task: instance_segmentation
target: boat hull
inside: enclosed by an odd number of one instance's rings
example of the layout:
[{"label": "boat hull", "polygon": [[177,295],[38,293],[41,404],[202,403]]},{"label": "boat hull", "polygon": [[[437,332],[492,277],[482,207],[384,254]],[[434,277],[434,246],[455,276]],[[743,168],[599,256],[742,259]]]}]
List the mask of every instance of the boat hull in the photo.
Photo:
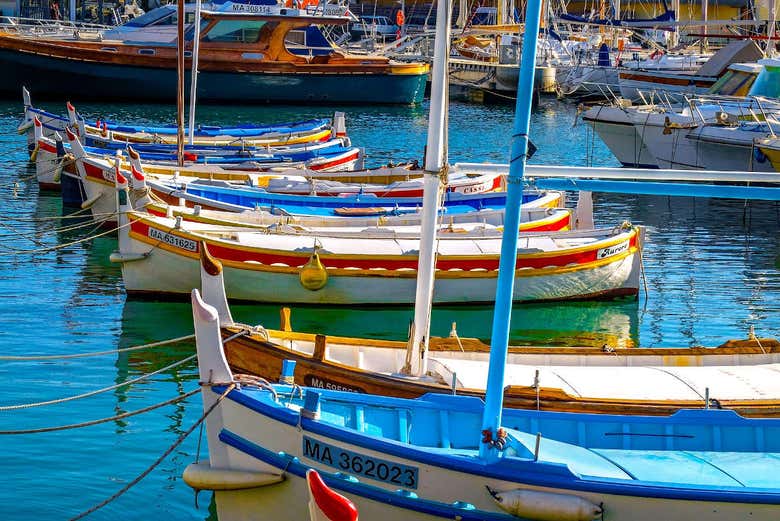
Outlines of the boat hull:
[{"label": "boat hull", "polygon": [[[424,521],[443,519],[506,521],[515,519],[499,506],[488,491],[526,490],[554,494],[561,502],[582,499],[594,505],[604,505],[604,521],[667,521],[755,519],[760,521],[776,519],[777,505],[768,504],[695,499],[691,497],[667,497],[650,493],[644,496],[615,488],[577,483],[571,488],[555,485],[556,479],[546,480],[529,469],[509,480],[498,469],[501,465],[467,464],[468,456],[439,457],[441,449],[431,448],[430,457],[410,458],[400,449],[383,450],[379,445],[363,443],[364,436],[331,436],[328,429],[319,427],[318,422],[305,419],[291,425],[272,413],[264,414],[265,407],[258,408],[241,404],[241,398],[227,398],[220,403],[217,418],[210,426],[214,442],[209,442],[211,461],[215,466],[275,474],[284,474],[287,478],[283,484],[240,491],[215,491],[219,519],[227,521],[255,519],[256,512],[261,511],[271,519],[306,519],[306,503],[298,500],[306,494],[305,471],[313,467],[321,474],[328,485],[354,502],[365,519]],[[340,474],[338,464],[346,453],[358,462],[370,461],[402,470],[416,469],[414,488],[356,474],[350,461],[345,462],[345,468],[353,477]],[[210,396],[204,396],[204,403],[212,403],[217,395],[212,391]]]},{"label": "boat hull", "polygon": [[[284,103],[395,104],[410,104],[422,102],[426,81],[426,74],[350,73],[346,75],[335,73],[289,73],[217,72],[203,70],[198,75],[198,102]],[[37,97],[83,99],[103,99],[171,102],[175,100],[177,79],[175,69],[81,61],[24,53],[0,48],[0,67],[5,71],[0,80],[0,93],[17,97],[20,84],[28,86]]]},{"label": "boat hull", "polygon": [[758,151],[755,143],[755,132],[749,132],[741,131],[739,127],[735,128],[706,126],[693,130],[689,137],[695,143],[699,162],[709,170],[738,171],[773,172],[776,170],[772,167],[771,157]]},{"label": "boat hull", "polygon": [[[408,305],[414,302],[416,287],[416,270],[399,265],[393,269],[379,262],[368,263],[354,257],[347,261],[320,256],[328,275],[326,284],[319,290],[307,289],[300,281],[301,267],[307,259],[295,259],[280,251],[268,257],[250,254],[248,249],[209,242],[209,249],[224,263],[224,275],[227,297],[235,300],[280,303],[347,305]],[[520,280],[515,286],[513,299],[518,302],[605,299],[637,295],[639,286],[639,230],[593,246],[587,260],[575,263],[565,262],[566,255],[547,257],[541,262],[534,254],[518,256],[516,275]],[[191,289],[200,285],[199,236],[184,233],[130,214],[131,223],[120,235],[120,256],[141,259],[121,263],[126,292],[136,295],[190,294]],[[450,262],[460,269],[437,269],[433,300],[435,304],[485,304],[494,302],[497,279],[496,270],[479,269],[469,270],[468,263]],[[446,257],[440,257],[438,267],[445,267]]]},{"label": "boat hull", "polygon": [[648,168],[658,168],[655,158],[647,148],[627,114],[619,107],[593,107],[583,116],[583,120],[593,126],[594,130],[611,151],[618,161],[625,167]]}]

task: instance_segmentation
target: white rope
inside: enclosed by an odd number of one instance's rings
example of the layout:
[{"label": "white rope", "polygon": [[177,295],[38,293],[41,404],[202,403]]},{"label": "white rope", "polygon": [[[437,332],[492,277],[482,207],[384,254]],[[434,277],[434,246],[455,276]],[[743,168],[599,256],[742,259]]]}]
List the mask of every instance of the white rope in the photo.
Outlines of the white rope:
[{"label": "white rope", "polygon": [[69,359],[106,355],[138,350],[172,344],[192,339],[196,336],[193,334],[183,336],[161,341],[135,346],[111,350],[72,354],[46,355],[16,356],[0,356],[0,361],[29,361],[44,360]]},{"label": "white rope", "polygon": [[138,219],[108,230],[103,232],[81,238],[76,240],[50,247],[30,250],[18,250],[5,246],[9,251],[0,252],[0,256],[8,256],[22,254],[36,254],[59,250],[94,239],[95,238],[110,234],[130,225],[140,219]]},{"label": "white rope", "polygon": [[134,416],[157,409],[170,404],[176,403],[192,396],[201,390],[196,388],[195,390],[181,394],[171,399],[149,406],[134,411],[130,411],[109,417],[73,424],[32,429],[8,430],[0,430],[0,435],[11,435],[32,434],[76,429],[123,419]]},{"label": "white rope", "polygon": [[171,364],[158,370],[124,382],[78,395],[52,400],[41,402],[25,404],[21,404],[6,406],[0,406],[0,411],[5,411],[23,409],[49,405],[54,405],[89,397],[106,392],[148,379],[150,377],[171,369],[195,359],[197,355],[193,354],[177,362]]}]

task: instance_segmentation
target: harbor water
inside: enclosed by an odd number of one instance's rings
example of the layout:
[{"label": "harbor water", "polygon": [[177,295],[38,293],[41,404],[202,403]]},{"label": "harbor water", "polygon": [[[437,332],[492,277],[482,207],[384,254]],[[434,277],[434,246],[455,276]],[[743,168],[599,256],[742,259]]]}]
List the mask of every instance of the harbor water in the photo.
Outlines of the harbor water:
[{"label": "harbor water", "polygon": [[[59,195],[39,192],[27,155],[25,138],[15,132],[21,113],[21,104],[1,102],[0,111],[0,253],[0,425],[2,449],[0,507],[4,519],[70,519],[96,506],[130,484],[128,491],[87,517],[94,520],[213,519],[210,492],[201,492],[196,506],[193,491],[180,479],[185,466],[206,453],[197,428],[139,483],[131,484],[201,418],[202,407],[199,395],[145,412],[86,427],[40,433],[10,434],[5,431],[61,426],[112,417],[165,402],[199,387],[191,341],[119,353],[114,350],[191,334],[192,321],[189,303],[127,300],[119,267],[108,262],[117,240],[79,220],[65,219]],[[638,301],[520,305],[514,309],[511,336],[515,344],[663,347],[670,346],[717,345],[730,338],[745,337],[751,325],[759,336],[780,336],[780,207],[776,203],[594,194],[596,221],[599,226],[616,226],[627,220],[648,227],[643,256],[646,283]],[[347,107],[347,131],[355,144],[366,148],[370,165],[422,158],[427,124],[427,107]],[[532,163],[616,166],[610,152],[581,122],[575,125],[576,109],[571,105],[543,99],[533,115],[531,138],[538,149]],[[450,161],[507,162],[513,107],[452,104],[449,117]],[[292,323],[297,330],[379,338],[405,338],[411,309],[292,308]],[[331,115],[333,109],[289,107],[202,107],[197,121],[214,124],[242,121],[280,121]],[[454,321],[459,335],[488,339],[493,310],[466,306],[434,309],[432,334],[447,335]],[[156,105],[76,105],[89,118],[168,123],[174,120],[173,108]],[[243,323],[278,326],[278,306],[235,306],[234,317]],[[10,358],[84,353],[110,351],[97,357],[34,360]],[[44,108],[64,113],[64,105],[44,104]],[[70,398],[106,389],[101,393],[77,399]]]}]

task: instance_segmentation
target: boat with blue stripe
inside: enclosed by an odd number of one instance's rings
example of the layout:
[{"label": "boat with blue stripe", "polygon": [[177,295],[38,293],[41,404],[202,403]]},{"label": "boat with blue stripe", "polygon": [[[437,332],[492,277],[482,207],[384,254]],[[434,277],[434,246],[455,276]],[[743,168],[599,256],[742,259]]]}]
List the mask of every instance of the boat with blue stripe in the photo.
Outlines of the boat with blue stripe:
[{"label": "boat with blue stripe", "polygon": [[[341,216],[396,215],[419,212],[422,205],[422,199],[418,197],[379,197],[370,193],[342,196],[295,195],[268,192],[261,188],[249,187],[240,187],[221,182],[210,182],[206,180],[194,180],[183,186],[170,182],[149,182],[156,191],[173,196],[179,191],[186,193],[190,201],[197,201],[199,197],[207,207],[210,200],[250,209],[265,207],[291,215]],[[457,192],[446,192],[443,196],[443,211],[446,215],[466,213],[482,210],[495,210],[503,208],[506,202],[506,192],[490,192],[474,194],[465,194]],[[523,195],[523,203],[530,203],[543,196],[544,192],[529,190]]]}]

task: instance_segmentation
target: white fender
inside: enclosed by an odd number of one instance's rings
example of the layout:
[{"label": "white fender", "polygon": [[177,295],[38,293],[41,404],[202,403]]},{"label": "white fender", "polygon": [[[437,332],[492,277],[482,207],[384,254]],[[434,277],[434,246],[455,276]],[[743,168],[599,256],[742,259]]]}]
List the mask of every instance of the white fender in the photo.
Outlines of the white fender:
[{"label": "white fender", "polygon": [[492,491],[488,486],[488,490],[500,507],[509,513],[519,517],[541,521],[592,521],[602,514],[602,508],[581,497],[567,494],[518,489],[501,492]]},{"label": "white fender", "polygon": [[189,464],[183,472],[183,479],[189,486],[196,490],[239,490],[263,487],[279,483],[285,479],[282,475],[267,472],[245,471],[215,468],[211,467],[208,461]]}]

